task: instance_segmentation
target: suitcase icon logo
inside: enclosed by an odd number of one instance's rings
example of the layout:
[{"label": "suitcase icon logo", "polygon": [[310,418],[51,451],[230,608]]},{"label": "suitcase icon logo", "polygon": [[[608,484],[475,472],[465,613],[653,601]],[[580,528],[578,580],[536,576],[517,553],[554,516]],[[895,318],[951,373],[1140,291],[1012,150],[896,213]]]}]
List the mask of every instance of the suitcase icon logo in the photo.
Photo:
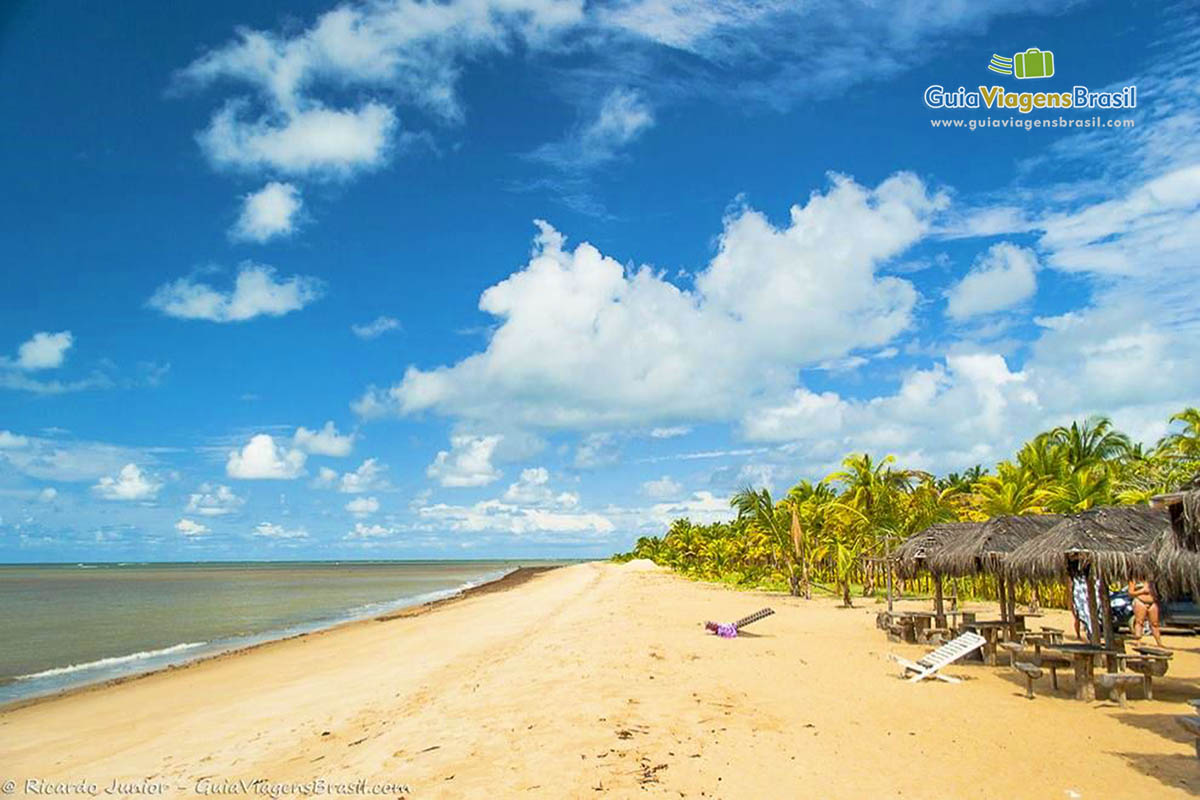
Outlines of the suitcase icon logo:
[{"label": "suitcase icon logo", "polygon": [[1030,48],[1025,51],[1014,54],[1011,58],[994,54],[989,62],[988,69],[999,74],[1012,75],[1019,79],[1047,78],[1053,76],[1055,72],[1054,63],[1054,55],[1052,51],[1035,48]]}]

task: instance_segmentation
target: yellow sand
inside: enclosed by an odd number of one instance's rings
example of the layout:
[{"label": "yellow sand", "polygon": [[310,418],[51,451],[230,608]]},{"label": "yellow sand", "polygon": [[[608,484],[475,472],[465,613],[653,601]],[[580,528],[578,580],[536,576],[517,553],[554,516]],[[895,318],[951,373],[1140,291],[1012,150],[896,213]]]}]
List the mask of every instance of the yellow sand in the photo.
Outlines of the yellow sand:
[{"label": "yellow sand", "polygon": [[[198,779],[210,788],[239,780],[393,783],[409,785],[412,797],[599,797],[1044,798],[1185,797],[1200,789],[1200,770],[1190,742],[1172,722],[1188,697],[1200,695],[1200,647],[1191,636],[1168,639],[1178,655],[1151,703],[1134,690],[1130,709],[1071,700],[1069,674],[1055,697],[1045,677],[1033,702],[1007,667],[956,666],[962,684],[902,682],[887,651],[918,657],[922,648],[890,644],[874,626],[875,602],[844,611],[828,600],[805,601],[693,583],[637,562],[629,565],[584,564],[547,572],[509,590],[469,597],[416,616],[360,623],[0,713],[0,779],[25,779],[94,781],[103,792],[111,780],[164,782],[169,796],[193,796]],[[778,612],[733,641],[703,634],[699,623],[707,617],[727,621],[769,604]]]}]

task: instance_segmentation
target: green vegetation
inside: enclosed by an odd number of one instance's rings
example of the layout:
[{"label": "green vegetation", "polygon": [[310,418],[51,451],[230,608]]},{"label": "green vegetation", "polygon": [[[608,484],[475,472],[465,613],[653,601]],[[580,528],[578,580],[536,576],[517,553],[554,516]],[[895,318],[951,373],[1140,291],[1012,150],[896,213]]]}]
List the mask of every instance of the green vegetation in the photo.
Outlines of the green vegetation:
[{"label": "green vegetation", "polygon": [[[813,588],[835,593],[849,606],[854,586],[861,585],[864,596],[877,590],[883,572],[878,563],[904,538],[936,522],[985,520],[996,515],[1079,512],[1100,505],[1143,503],[1156,494],[1173,491],[1200,472],[1200,409],[1189,408],[1171,417],[1171,432],[1150,450],[1133,443],[1104,417],[1045,431],[1024,444],[1013,457],[986,470],[981,466],[940,477],[918,470],[900,468],[892,455],[877,461],[867,454],[849,454],[840,469],[816,483],[803,479],[778,500],[766,489],[744,488],[730,499],[738,514],[733,522],[697,525],[686,519],[676,519],[664,536],[640,537],[631,552],[614,556],[619,561],[642,557],[688,576],[743,586],[786,589],[796,596],[810,596]],[[955,591],[987,597],[994,593],[994,581],[981,578],[955,583]],[[1043,602],[1058,593],[1043,593]]]}]

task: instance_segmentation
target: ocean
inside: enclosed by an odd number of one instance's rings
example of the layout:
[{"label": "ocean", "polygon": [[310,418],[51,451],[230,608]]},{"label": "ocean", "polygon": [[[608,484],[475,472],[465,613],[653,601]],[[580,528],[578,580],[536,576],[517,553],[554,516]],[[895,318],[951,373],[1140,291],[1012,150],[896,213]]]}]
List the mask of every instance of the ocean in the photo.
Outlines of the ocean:
[{"label": "ocean", "polygon": [[157,669],[233,649],[311,631],[450,596],[471,587],[502,577],[518,567],[561,562],[467,561],[271,562],[228,563],[0,565],[0,704],[104,680]]}]

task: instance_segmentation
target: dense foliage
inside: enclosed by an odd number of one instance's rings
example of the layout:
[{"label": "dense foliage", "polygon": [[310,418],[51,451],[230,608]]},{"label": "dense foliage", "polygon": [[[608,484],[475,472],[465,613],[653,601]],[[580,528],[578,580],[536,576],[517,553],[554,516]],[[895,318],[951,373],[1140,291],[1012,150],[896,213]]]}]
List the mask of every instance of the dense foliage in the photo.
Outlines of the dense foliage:
[{"label": "dense foliage", "polygon": [[1190,408],[1171,417],[1171,432],[1151,449],[1133,443],[1106,418],[1095,418],[1043,432],[1024,444],[1013,457],[987,469],[980,466],[941,477],[897,466],[892,456],[877,460],[866,454],[849,454],[840,469],[816,483],[803,479],[778,500],[766,489],[745,488],[734,495],[730,505],[738,512],[734,521],[699,524],[677,518],[663,536],[639,538],[632,551],[615,557],[619,560],[646,558],[692,577],[753,586],[788,586],[792,594],[810,596],[812,585],[837,592],[848,606],[854,583],[871,592],[880,575],[879,564],[900,540],[936,522],[985,520],[996,515],[1079,512],[1099,505],[1143,503],[1156,494],[1174,490],[1200,471],[1200,409]]}]

